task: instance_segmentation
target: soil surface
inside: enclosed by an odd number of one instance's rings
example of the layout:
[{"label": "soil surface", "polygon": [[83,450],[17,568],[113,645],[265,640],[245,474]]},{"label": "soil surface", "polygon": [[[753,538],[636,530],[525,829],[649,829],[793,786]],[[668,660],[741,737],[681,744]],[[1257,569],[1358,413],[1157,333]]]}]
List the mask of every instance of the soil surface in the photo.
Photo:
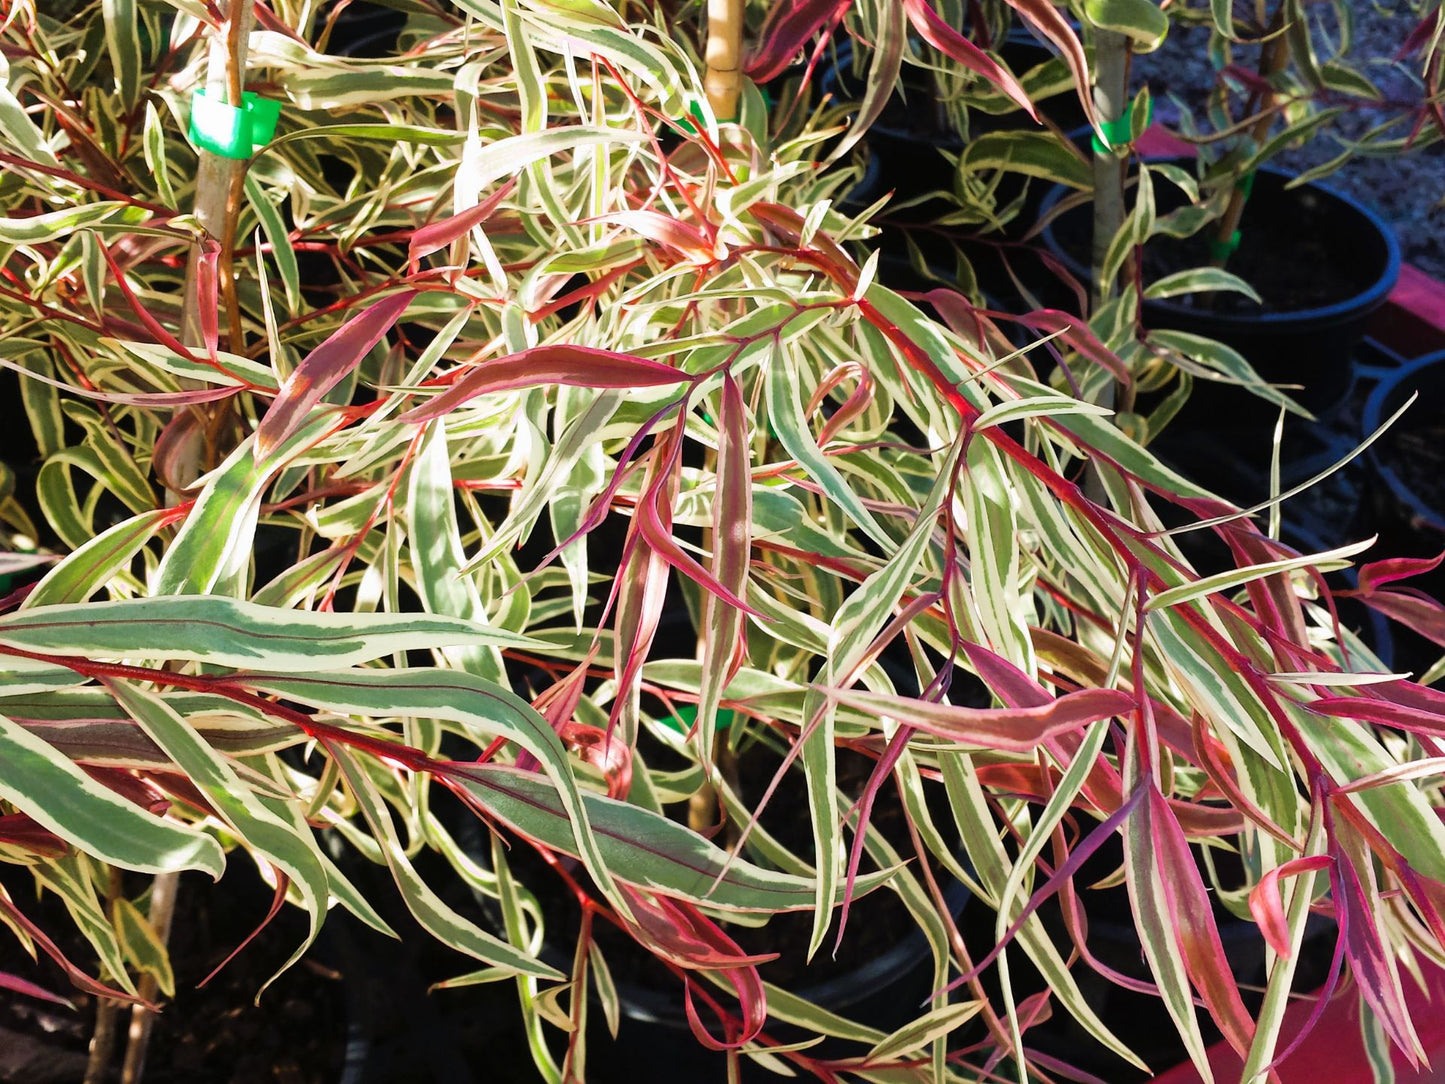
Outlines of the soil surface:
[{"label": "soil surface", "polygon": [[[1384,158],[1355,157],[1321,183],[1352,197],[1379,214],[1395,229],[1405,261],[1436,277],[1445,279],[1445,146],[1439,143],[1424,149]],[[1354,21],[1349,61],[1377,84],[1385,101],[1378,103],[1351,103],[1344,114],[1303,147],[1287,151],[1272,161],[1283,168],[1299,171],[1329,162],[1345,149],[1342,139],[1355,138],[1402,111],[1402,103],[1419,103],[1423,93],[1419,77],[1419,54],[1397,61],[1393,59],[1418,19],[1409,0],[1381,0],[1351,5]],[[1148,83],[1156,98],[1155,118],[1172,128],[1177,124],[1181,104],[1196,116],[1201,116],[1216,76],[1207,53],[1208,29],[1172,25],[1164,45],[1154,53],[1135,57],[1132,77],[1136,87]],[[1258,49],[1241,47],[1235,50],[1235,63],[1252,66],[1257,60]],[[1308,5],[1318,25],[1324,18],[1329,4]],[[1337,33],[1331,24],[1314,26],[1316,35]],[[1402,137],[1409,129],[1403,126],[1397,130]]]},{"label": "soil surface", "polygon": [[[348,1023],[339,974],[311,956],[278,979],[256,1005],[256,993],[305,936],[305,919],[293,908],[284,908],[267,928],[204,987],[197,985],[247,937],[266,914],[270,895],[253,872],[238,864],[217,886],[202,877],[183,877],[171,943],[177,990],[155,1018],[144,1078],[147,1084],[205,1081],[221,1084],[305,1084],[342,1079]],[[95,999],[75,991],[48,957],[33,964],[7,930],[0,939],[0,970],[16,973],[68,998],[77,1006],[72,1010],[0,990],[0,1082],[7,1084],[72,1084],[83,1079],[95,1015]],[[14,900],[56,940],[79,967],[94,973],[94,957],[52,894],[36,899],[23,870],[5,869],[3,882]],[[130,1013],[124,1010],[111,1078],[118,1079]]]}]

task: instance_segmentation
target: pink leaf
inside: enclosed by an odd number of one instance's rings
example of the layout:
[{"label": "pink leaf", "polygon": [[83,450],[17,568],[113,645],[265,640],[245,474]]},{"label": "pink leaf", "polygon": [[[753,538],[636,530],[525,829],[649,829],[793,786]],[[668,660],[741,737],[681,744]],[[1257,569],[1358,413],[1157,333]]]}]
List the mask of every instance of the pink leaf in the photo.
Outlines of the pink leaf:
[{"label": "pink leaf", "polygon": [[726,249],[706,236],[702,231],[671,216],[648,210],[630,210],[604,215],[590,221],[617,224],[636,233],[649,240],[675,250],[695,263],[706,264],[726,256]]},{"label": "pink leaf", "polygon": [[738,611],[766,620],[764,616],[748,604],[733,590],[720,582],[698,562],[679,546],[668,528],[664,526],[657,510],[657,494],[653,492],[644,496],[637,509],[637,519],[642,537],[656,554],[684,575],[694,580],[704,589]]},{"label": "pink leaf", "polygon": [[[813,235],[808,249],[804,249],[798,254],[808,253],[814,256],[813,262],[825,272],[844,293],[851,293],[857,285],[859,272],[856,263],[834,240],[820,231]],[[748,213],[756,220],[794,246],[798,245],[803,236],[804,221],[797,211],[777,203],[759,202],[748,208]]]},{"label": "pink leaf", "polygon": [[1307,705],[1311,710],[1326,716],[1356,719],[1360,721],[1428,734],[1445,734],[1445,713],[1435,707],[1418,704],[1402,703],[1380,697],[1377,692],[1383,686],[1375,686],[1370,689],[1376,695],[1321,698]]},{"label": "pink leaf", "polygon": [[1087,119],[1091,126],[1098,128],[1098,120],[1092,97],[1092,82],[1089,74],[1087,60],[1083,47],[1067,21],[1049,0],[1007,0],[1008,4],[1020,13],[1028,23],[1038,30],[1060,49],[1073,77],[1075,86]]},{"label": "pink leaf", "polygon": [[406,291],[388,297],[372,305],[345,323],[307,356],[289,376],[257,429],[254,451],[257,460],[264,459],[296,430],[313,407],[338,383],[358,365],[365,356],[390,329],[417,295],[416,291]]},{"label": "pink leaf", "polygon": [[491,217],[499,205],[515,189],[516,179],[512,177],[498,191],[468,210],[419,228],[412,233],[408,246],[408,259],[414,269],[421,258],[445,247]]},{"label": "pink leaf", "polygon": [[197,258],[197,300],[200,310],[199,317],[203,340],[208,356],[216,359],[219,343],[218,280],[219,248],[208,245]]},{"label": "pink leaf", "polygon": [[870,372],[859,363],[850,361],[838,365],[825,376],[813,393],[805,410],[805,416],[813,416],[825,401],[827,394],[847,379],[857,380],[857,386],[844,402],[823,424],[817,442],[820,447],[825,447],[841,428],[864,411],[873,401],[875,395],[873,378]]},{"label": "pink leaf", "polygon": [[[1399,976],[1390,951],[1386,948],[1375,918],[1383,909],[1370,864],[1372,860],[1358,836],[1343,824],[1335,823],[1337,860],[1332,870],[1333,898],[1341,917],[1340,926],[1352,972],[1366,1005],[1371,1009],[1394,1044],[1417,1069],[1425,1058],[1405,1004]],[[1360,853],[1353,862],[1346,850],[1356,850]]]},{"label": "pink leaf", "polygon": [[580,387],[615,388],[651,387],[691,381],[690,375],[662,363],[609,350],[565,344],[538,346],[479,365],[467,372],[446,391],[401,416],[400,421],[412,423],[426,422],[443,415],[481,394],[545,385],[561,384]]},{"label": "pink leaf", "polygon": [[645,892],[621,883],[620,888],[628,902],[631,914],[618,913],[638,941],[656,956],[685,969],[712,972],[733,988],[743,1011],[742,1033],[721,1043],[708,1033],[693,1005],[690,981],[686,987],[685,1006],[690,1025],[699,1043],[715,1050],[735,1049],[757,1037],[766,1021],[766,995],[756,965],[776,959],[778,954],[747,955],[725,932],[691,903]]},{"label": "pink leaf", "polygon": [[904,10],[913,27],[926,42],[964,66],[980,75],[1013,100],[1036,121],[1037,114],[1025,91],[1012,74],[942,19],[933,9],[928,0],[903,0]]},{"label": "pink leaf", "polygon": [[0,972],[0,989],[7,989],[20,994],[58,1004],[74,1010],[76,1006],[70,1001],[20,977],[6,972]]},{"label": "pink leaf", "polygon": [[1018,318],[1017,322],[1037,332],[1046,334],[1057,333],[1060,339],[1083,357],[1107,370],[1123,385],[1129,386],[1133,380],[1123,361],[1100,341],[1084,321],[1065,312],[1053,309],[1039,309]]},{"label": "pink leaf", "polygon": [[1387,617],[1411,629],[1434,643],[1445,646],[1445,606],[1439,601],[1413,589],[1405,588],[1367,593],[1360,593],[1359,597],[1366,605]]},{"label": "pink leaf", "polygon": [[154,1010],[155,1006],[138,998],[96,981],[71,962],[60,948],[33,922],[13,905],[4,895],[0,893],[0,911],[10,923],[20,929],[65,972],[67,976],[76,987],[94,995],[112,998],[130,1004],[140,1004]]},{"label": "pink leaf", "polygon": [[1370,593],[1391,582],[1427,573],[1437,568],[1445,558],[1445,551],[1433,558],[1394,558],[1367,563],[1358,570],[1358,585],[1361,593]]},{"label": "pink leaf", "polygon": [[917,729],[958,742],[1007,751],[1028,752],[1053,737],[1075,731],[1094,722],[1130,712],[1136,707],[1132,695],[1112,689],[1088,689],[1070,693],[1037,707],[986,709],[959,707],[894,696],[841,689],[824,690],[832,699],[860,710],[888,716]]},{"label": "pink leaf", "polygon": [[755,46],[746,57],[743,71],[756,82],[765,83],[781,75],[808,40],[830,22],[836,20],[852,0],[780,0],[771,6]]},{"label": "pink leaf", "polygon": [[1245,1007],[1225,953],[1199,869],[1184,834],[1160,791],[1150,788],[1147,811],[1154,861],[1167,903],[1170,922],[1188,974],[1221,1032],[1240,1055],[1246,1057],[1254,1034],[1254,1024]]}]

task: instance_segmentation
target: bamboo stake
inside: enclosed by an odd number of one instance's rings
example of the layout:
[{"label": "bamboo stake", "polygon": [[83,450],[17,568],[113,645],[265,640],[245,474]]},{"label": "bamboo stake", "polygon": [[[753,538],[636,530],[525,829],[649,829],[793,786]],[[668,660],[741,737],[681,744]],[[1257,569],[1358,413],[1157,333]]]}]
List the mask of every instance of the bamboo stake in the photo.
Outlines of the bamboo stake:
[{"label": "bamboo stake", "polygon": [[704,86],[712,112],[719,121],[731,121],[737,118],[742,81],[741,62],[743,19],[743,0],[708,0],[707,14],[706,69]]}]

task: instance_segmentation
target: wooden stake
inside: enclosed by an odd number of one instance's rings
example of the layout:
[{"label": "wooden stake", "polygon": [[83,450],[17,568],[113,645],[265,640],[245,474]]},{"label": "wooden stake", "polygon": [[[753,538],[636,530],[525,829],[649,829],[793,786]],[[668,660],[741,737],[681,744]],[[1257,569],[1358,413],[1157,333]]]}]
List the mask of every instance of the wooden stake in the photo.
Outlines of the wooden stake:
[{"label": "wooden stake", "polygon": [[719,122],[737,120],[742,81],[741,68],[741,52],[743,21],[743,5],[741,0],[708,0],[707,15],[706,70],[704,86],[711,109]]}]

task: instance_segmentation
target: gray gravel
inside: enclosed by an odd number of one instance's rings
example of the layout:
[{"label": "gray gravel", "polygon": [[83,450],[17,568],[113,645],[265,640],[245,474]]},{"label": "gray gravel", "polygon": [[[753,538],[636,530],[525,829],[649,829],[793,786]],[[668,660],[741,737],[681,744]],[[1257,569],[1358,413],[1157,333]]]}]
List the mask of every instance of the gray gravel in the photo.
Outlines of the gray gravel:
[{"label": "gray gravel", "polygon": [[[1366,204],[1394,227],[1406,261],[1439,279],[1445,279],[1445,144],[1440,143],[1391,158],[1356,157],[1321,183]],[[1397,63],[1393,57],[1419,18],[1409,0],[1385,0],[1379,3],[1357,2],[1353,5],[1355,24],[1350,60],[1378,85],[1386,99],[1383,105],[1361,104],[1301,147],[1289,150],[1273,161],[1286,169],[1301,170],[1330,161],[1344,149],[1338,136],[1355,137],[1402,111],[1402,103],[1417,103],[1423,98],[1418,54]],[[1170,125],[1179,113],[1170,96],[1199,116],[1216,77],[1207,57],[1208,29],[1185,28],[1175,24],[1161,50],[1135,58],[1133,73],[1136,85],[1148,82],[1157,99],[1156,118]],[[1234,62],[1253,66],[1258,50],[1237,48]],[[1329,5],[1316,4],[1309,7],[1323,23]],[[1318,23],[1314,28],[1317,36],[1326,29]]]}]

